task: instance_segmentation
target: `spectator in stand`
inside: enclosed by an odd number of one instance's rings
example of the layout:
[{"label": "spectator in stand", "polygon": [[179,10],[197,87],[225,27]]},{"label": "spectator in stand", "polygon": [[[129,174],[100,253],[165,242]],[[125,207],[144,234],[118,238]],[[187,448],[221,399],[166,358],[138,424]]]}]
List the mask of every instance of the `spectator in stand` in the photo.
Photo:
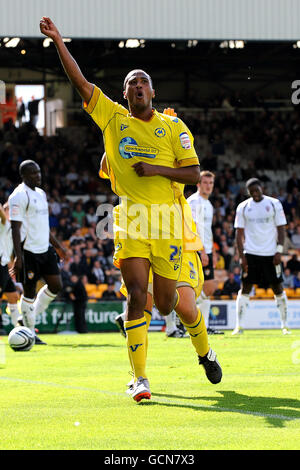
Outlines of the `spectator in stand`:
[{"label": "spectator in stand", "polygon": [[289,268],[285,268],[283,272],[283,287],[286,288],[294,288],[294,276],[291,272]]},{"label": "spectator in stand", "polygon": [[105,284],[106,282],[106,276],[104,270],[102,269],[100,261],[96,260],[91,271],[90,278],[90,282],[93,284]]},{"label": "spectator in stand", "polygon": [[282,204],[284,211],[288,219],[290,219],[293,213],[293,209],[296,209],[297,205],[297,203],[295,199],[291,193],[288,193]]},{"label": "spectator in stand", "polygon": [[300,271],[295,275],[294,276],[294,289],[296,289],[300,288]]},{"label": "spectator in stand", "polygon": [[110,280],[108,283],[107,290],[104,291],[100,300],[107,301],[119,300],[117,294],[115,290],[115,286],[114,282]]},{"label": "spectator in stand", "polygon": [[300,249],[300,225],[299,223],[296,227],[296,231],[294,233],[291,237],[291,241],[295,248],[298,250]]},{"label": "spectator in stand", "polygon": [[86,214],[86,225],[87,227],[91,227],[93,224],[97,224],[98,220],[99,222],[99,218],[96,214],[96,213],[95,209],[91,206],[90,206],[87,213]]},{"label": "spectator in stand", "polygon": [[81,232],[81,228],[76,228],[75,232],[73,234],[70,238],[70,246],[77,244],[83,244],[84,247],[85,240],[84,237]]},{"label": "spectator in stand", "polygon": [[51,230],[51,228],[55,228],[57,229],[59,225],[59,221],[57,217],[53,212],[51,207],[49,207],[49,225]]},{"label": "spectator in stand", "polygon": [[82,203],[81,202],[77,202],[79,203],[76,203],[74,211],[72,212],[72,216],[77,222],[80,227],[83,227],[85,222],[86,215],[83,209]]},{"label": "spectator in stand", "polygon": [[79,254],[75,254],[73,258],[73,260],[70,264],[70,272],[73,274],[71,275],[76,275],[79,277],[87,274],[87,267],[85,261]]},{"label": "spectator in stand", "polygon": [[235,252],[231,260],[229,267],[229,271],[233,272],[236,267],[240,268],[240,265],[239,256],[238,252]]},{"label": "spectator in stand", "polygon": [[69,240],[72,234],[72,230],[70,228],[67,224],[67,219],[65,218],[60,218],[58,222],[57,231],[57,237],[62,240],[64,241]]},{"label": "spectator in stand", "polygon": [[235,281],[240,285],[241,285],[241,271],[240,267],[236,267],[238,266],[234,267],[233,272]]},{"label": "spectator in stand", "polygon": [[292,193],[294,188],[297,188],[299,192],[300,190],[300,180],[298,177],[296,172],[293,172],[291,177],[288,180],[286,185],[286,189],[287,193]]},{"label": "spectator in stand", "polygon": [[224,259],[225,268],[228,272],[232,257],[230,253],[229,252],[229,248],[227,244],[223,244],[222,246],[222,250],[221,252]]},{"label": "spectator in stand", "polygon": [[300,271],[300,262],[297,258],[297,254],[293,254],[291,258],[287,261],[286,266],[288,268],[289,268],[292,274],[297,274],[298,271]]},{"label": "spectator in stand", "polygon": [[228,278],[224,283],[223,290],[222,288],[221,295],[228,295],[231,299],[233,296],[233,294],[237,294],[240,288],[240,284],[235,280],[234,274],[233,272],[229,272],[229,276]]},{"label": "spectator in stand", "polygon": [[86,323],[85,314],[87,302],[88,298],[85,286],[87,283],[87,276],[80,276],[72,275],[71,279],[72,283],[72,290],[70,294],[70,297],[73,303],[74,320],[75,326],[75,330],[79,333],[86,333],[88,332]]},{"label": "spectator in stand", "polygon": [[215,269],[218,270],[224,270],[225,268],[225,263],[224,258],[218,250],[216,253],[216,262]]}]

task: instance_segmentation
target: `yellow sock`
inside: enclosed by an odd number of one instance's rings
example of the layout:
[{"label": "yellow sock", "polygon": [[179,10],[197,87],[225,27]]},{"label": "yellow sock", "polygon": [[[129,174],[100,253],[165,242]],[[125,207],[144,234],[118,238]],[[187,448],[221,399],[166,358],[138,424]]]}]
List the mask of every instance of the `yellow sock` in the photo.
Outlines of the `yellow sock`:
[{"label": "yellow sock", "polygon": [[194,323],[190,324],[183,323],[189,334],[193,345],[198,355],[202,357],[206,355],[209,350],[208,337],[206,328],[203,316],[199,309],[197,309],[198,315],[196,320]]},{"label": "yellow sock", "polygon": [[146,321],[147,326],[146,343],[146,356],[147,358],[148,344],[148,333],[149,327],[151,322],[152,314],[149,310],[144,310],[144,314]]},{"label": "yellow sock", "polygon": [[142,377],[146,378],[146,374],[145,370],[146,366],[147,346],[147,324],[145,316],[137,320],[127,321],[124,322],[124,328],[125,326],[127,344],[130,361],[134,374],[135,378]]}]

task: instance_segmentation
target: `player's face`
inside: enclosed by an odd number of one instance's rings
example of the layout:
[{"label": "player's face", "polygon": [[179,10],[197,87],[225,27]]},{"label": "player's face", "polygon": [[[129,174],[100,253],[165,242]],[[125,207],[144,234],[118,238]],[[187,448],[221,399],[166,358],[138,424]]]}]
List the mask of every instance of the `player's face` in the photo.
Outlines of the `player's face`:
[{"label": "player's face", "polygon": [[262,189],[259,185],[255,184],[251,186],[250,186],[248,190],[249,194],[253,199],[256,203],[257,202],[261,201],[263,197],[263,193]]},{"label": "player's face", "polygon": [[37,165],[30,165],[26,170],[23,176],[23,180],[25,184],[32,188],[33,188],[37,186],[38,188],[41,184],[41,171],[39,166]]},{"label": "player's face", "polygon": [[127,99],[130,107],[140,111],[147,109],[150,105],[152,108],[152,99],[154,96],[154,92],[149,75],[142,71],[134,71],[129,76],[126,83],[124,94],[124,98]]},{"label": "player's face", "polygon": [[209,197],[212,193],[214,188],[214,178],[213,178],[209,176],[202,176],[201,179],[200,183],[198,183],[198,188],[201,195],[205,197]]}]

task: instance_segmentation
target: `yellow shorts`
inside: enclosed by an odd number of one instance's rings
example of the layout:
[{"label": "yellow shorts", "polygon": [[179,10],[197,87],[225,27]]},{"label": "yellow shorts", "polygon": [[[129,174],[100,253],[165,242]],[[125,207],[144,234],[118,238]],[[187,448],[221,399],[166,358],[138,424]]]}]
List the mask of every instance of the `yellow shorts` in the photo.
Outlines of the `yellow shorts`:
[{"label": "yellow shorts", "polygon": [[182,265],[180,274],[179,278],[177,282],[177,287],[189,286],[193,288],[195,292],[196,298],[200,295],[203,286],[204,280],[204,276],[201,261],[197,253],[198,252],[183,252],[182,261]]},{"label": "yellow shorts", "polygon": [[[149,221],[146,216],[135,218],[122,210],[122,206],[120,205],[114,208],[114,243],[115,247],[114,256],[114,263],[116,267],[120,268],[120,260],[135,257],[149,259],[153,272],[163,277],[174,280],[178,280],[181,268],[182,250],[182,238],[178,238],[176,231],[169,227],[169,233],[160,231],[157,231],[157,237],[152,238],[149,235]],[[142,225],[146,229],[143,231],[139,230]],[[178,225],[181,218],[181,213],[178,216]]]},{"label": "yellow shorts", "polygon": [[[189,252],[184,252],[182,258],[182,264],[181,268],[180,275],[177,281],[177,288],[186,286],[194,289],[195,293],[195,297],[198,298],[201,292],[203,286],[204,280],[204,276],[201,261],[197,253],[195,252],[187,253]],[[148,288],[148,292],[153,296],[153,274],[150,268]],[[123,281],[121,286],[120,291],[126,298],[127,296],[127,290]]]}]

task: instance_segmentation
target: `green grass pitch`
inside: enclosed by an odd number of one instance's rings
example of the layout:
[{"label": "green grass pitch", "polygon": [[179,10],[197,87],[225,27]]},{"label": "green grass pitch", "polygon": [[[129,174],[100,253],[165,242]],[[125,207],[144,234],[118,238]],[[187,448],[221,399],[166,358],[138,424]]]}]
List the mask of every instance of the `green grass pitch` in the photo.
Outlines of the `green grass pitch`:
[{"label": "green grass pitch", "polygon": [[163,332],[153,332],[149,333],[148,373],[153,399],[137,404],[125,394],[126,384],[131,378],[128,374],[129,364],[124,338],[117,333],[106,333],[79,335],[40,335],[49,345],[34,347],[30,352],[12,352],[7,343],[7,337],[0,338],[5,349],[6,361],[0,370],[1,408],[0,430],[1,440],[0,449],[57,450],[230,450],[299,450],[300,434],[300,330],[293,330],[292,335],[283,336],[280,330],[246,331],[242,336],[232,337],[229,331],[223,336],[209,336],[211,347],[216,351],[223,370],[223,381],[217,385],[210,385],[197,359],[189,339],[167,339]]}]

